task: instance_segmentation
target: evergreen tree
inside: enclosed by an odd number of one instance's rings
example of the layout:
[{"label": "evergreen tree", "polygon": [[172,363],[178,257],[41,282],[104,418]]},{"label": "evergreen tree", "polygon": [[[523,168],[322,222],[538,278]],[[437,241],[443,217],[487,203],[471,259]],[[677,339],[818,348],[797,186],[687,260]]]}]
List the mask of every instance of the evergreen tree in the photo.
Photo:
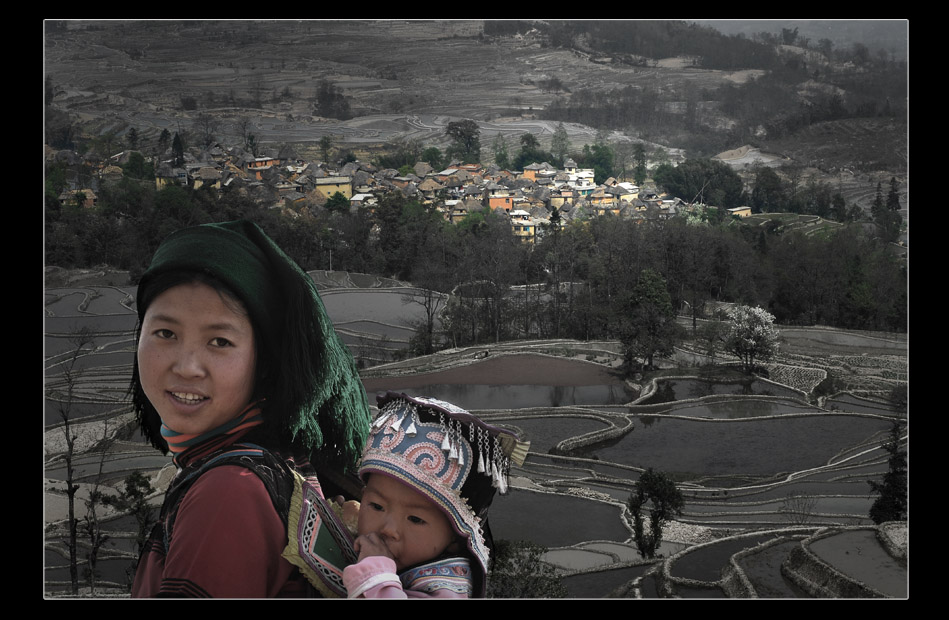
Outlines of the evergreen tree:
[{"label": "evergreen tree", "polygon": [[123,167],[123,173],[129,177],[139,179],[149,179],[154,177],[154,169],[151,163],[145,161],[144,156],[138,151],[130,153],[127,163]]},{"label": "evergreen tree", "polygon": [[520,139],[521,145],[521,149],[511,163],[511,169],[518,170],[522,170],[531,164],[549,162],[555,159],[551,153],[541,150],[538,138],[529,132],[522,135]]},{"label": "evergreen tree", "polygon": [[540,145],[538,139],[532,133],[528,132],[520,136],[521,147],[522,151],[529,151],[538,149]]},{"label": "evergreen tree", "polygon": [[642,185],[645,183],[647,176],[646,157],[645,146],[641,143],[637,143],[634,149],[634,159],[635,163],[634,174],[634,179],[637,185]]},{"label": "evergreen tree", "polygon": [[669,164],[661,164],[653,175],[657,184],[673,195],[679,197],[688,202],[694,201],[726,209],[742,206],[747,200],[741,179],[736,172],[723,162],[709,159],[687,159],[677,166]]},{"label": "evergreen tree", "polygon": [[445,133],[453,142],[447,150],[448,157],[458,157],[464,163],[478,163],[480,159],[480,129],[476,122],[469,119],[450,122],[446,125]]},{"label": "evergreen tree", "polygon": [[756,172],[751,199],[752,210],[756,213],[764,212],[769,213],[784,211],[785,207],[784,191],[781,179],[773,169],[762,165]]},{"label": "evergreen tree", "polygon": [[887,196],[886,205],[887,209],[891,211],[900,211],[899,194],[899,184],[895,177],[891,177],[890,184],[890,188]]},{"label": "evergreen tree", "polygon": [[432,166],[434,169],[439,170],[443,167],[444,163],[442,154],[439,148],[434,146],[431,146],[424,149],[421,155],[421,161],[425,162]]},{"label": "evergreen tree", "polygon": [[906,520],[908,511],[907,464],[905,450],[900,443],[902,425],[898,422],[894,422],[889,439],[881,445],[888,454],[888,471],[884,474],[882,484],[871,480],[867,482],[873,491],[879,495],[870,508],[869,515],[872,521],[877,524],[889,521]]},{"label": "evergreen tree", "polygon": [[848,221],[850,214],[845,200],[841,193],[837,192],[833,194],[832,203],[832,210],[834,219],[839,222],[844,222]]},{"label": "evergreen tree", "polygon": [[658,272],[647,268],[642,271],[638,281],[626,300],[622,311],[620,339],[624,346],[627,368],[632,369],[637,360],[641,359],[646,367],[652,367],[655,355],[667,354],[671,352],[678,336],[678,328],[675,321],[675,314],[665,280]]},{"label": "evergreen tree", "polygon": [[891,188],[885,202],[882,195],[882,185],[878,181],[875,197],[871,207],[871,213],[879,235],[884,240],[888,242],[894,242],[898,241],[902,220],[899,213],[899,202],[898,185],[895,178],[891,178]]},{"label": "evergreen tree", "polygon": [[[650,468],[641,474],[635,490],[631,493],[627,501],[627,505],[633,518],[634,539],[641,558],[654,558],[662,539],[662,533],[665,523],[682,513],[684,506],[684,499],[673,481],[664,474]],[[649,529],[646,531],[645,511],[649,505]]]},{"label": "evergreen tree", "polygon": [[349,103],[344,96],[334,85],[324,79],[320,84],[318,89],[315,106],[316,113],[322,116],[342,120],[347,120],[353,117]]},{"label": "evergreen tree", "polygon": [[612,149],[607,142],[599,142],[591,146],[585,144],[581,154],[577,156],[577,163],[582,167],[592,168],[594,171],[594,179],[595,183],[602,183],[609,177],[614,175],[614,154]]},{"label": "evergreen tree", "polygon": [[139,138],[137,130],[133,127],[129,129],[126,137],[128,145],[131,150],[137,150]]},{"label": "evergreen tree", "polygon": [[349,211],[351,205],[348,198],[340,192],[336,191],[327,200],[324,206],[327,210],[332,211],[345,212]]},{"label": "evergreen tree", "polygon": [[494,161],[497,166],[502,169],[510,169],[510,160],[506,141],[503,135],[499,132],[496,136],[493,143]]},{"label": "evergreen tree", "polygon": [[329,161],[331,149],[333,144],[331,136],[325,135],[321,137],[318,143],[321,152],[322,160],[324,163]]},{"label": "evergreen tree", "polygon": [[163,128],[159,136],[158,141],[158,150],[160,158],[164,155],[168,148],[171,140],[171,135],[167,128]]},{"label": "evergreen tree", "polygon": [[568,155],[570,148],[569,136],[563,122],[560,122],[554,131],[551,143],[551,153],[555,159],[555,165],[562,167],[564,161]]},{"label": "evergreen tree", "polygon": [[882,213],[884,209],[884,204],[882,194],[882,186],[879,181],[876,188],[875,196],[873,201],[871,205],[871,213],[874,218],[878,218],[880,213]]},{"label": "evergreen tree", "polygon": [[174,160],[174,165],[178,167],[182,166],[184,163],[184,145],[178,133],[176,132],[172,141],[172,149]]}]

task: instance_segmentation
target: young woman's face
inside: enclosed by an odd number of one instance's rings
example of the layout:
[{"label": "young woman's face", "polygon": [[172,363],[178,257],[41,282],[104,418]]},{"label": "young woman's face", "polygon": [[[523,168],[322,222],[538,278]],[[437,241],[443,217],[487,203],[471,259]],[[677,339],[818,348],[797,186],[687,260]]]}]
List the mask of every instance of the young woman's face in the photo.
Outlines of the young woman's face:
[{"label": "young woman's face", "polygon": [[392,555],[399,571],[436,558],[455,541],[456,537],[447,517],[431,500],[414,489],[384,474],[370,474],[361,501],[357,528],[360,535],[375,533],[379,535]]},{"label": "young woman's face", "polygon": [[178,433],[197,434],[210,430],[236,417],[250,403],[254,389],[256,350],[253,329],[248,317],[236,301],[223,298],[219,292],[204,283],[188,283],[172,287],[155,298],[148,308],[143,319],[137,354],[141,384],[146,396],[158,412],[164,424]]}]

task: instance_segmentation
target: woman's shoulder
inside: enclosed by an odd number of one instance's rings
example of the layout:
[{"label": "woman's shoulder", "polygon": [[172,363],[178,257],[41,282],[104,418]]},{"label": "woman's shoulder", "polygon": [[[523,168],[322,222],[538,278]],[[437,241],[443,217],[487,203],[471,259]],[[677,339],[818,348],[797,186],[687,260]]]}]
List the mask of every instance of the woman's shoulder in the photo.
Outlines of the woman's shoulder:
[{"label": "woman's shoulder", "polygon": [[286,521],[294,486],[293,475],[282,457],[266,449],[255,446],[235,446],[228,450],[212,456],[194,470],[186,474],[191,478],[183,484],[182,507],[200,502],[205,510],[235,510],[261,512],[267,515],[276,514],[282,521]]},{"label": "woman's shoulder", "polygon": [[244,465],[236,464],[226,464],[207,470],[195,479],[191,486],[192,489],[199,488],[209,491],[230,492],[236,489],[241,489],[253,491],[267,492],[263,482],[252,469]]},{"label": "woman's shoulder", "polygon": [[277,505],[288,499],[293,489],[293,476],[287,461],[276,452],[255,444],[235,444],[205,457],[189,465],[172,486],[180,486],[185,490],[197,485],[206,490],[220,492],[235,486],[255,490],[264,490]]},{"label": "woman's shoulder", "polygon": [[265,483],[247,467],[234,464],[212,468],[196,478],[182,499],[182,508],[199,502],[214,511],[226,511],[245,507],[257,510],[273,503],[271,495]]}]

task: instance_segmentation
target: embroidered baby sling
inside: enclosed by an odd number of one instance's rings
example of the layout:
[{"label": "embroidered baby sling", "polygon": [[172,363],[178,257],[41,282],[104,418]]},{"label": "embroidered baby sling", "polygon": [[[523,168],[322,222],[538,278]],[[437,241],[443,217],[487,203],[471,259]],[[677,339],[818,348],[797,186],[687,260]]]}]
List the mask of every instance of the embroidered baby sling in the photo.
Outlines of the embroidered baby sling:
[{"label": "embroidered baby sling", "polygon": [[266,449],[254,444],[245,443],[228,446],[225,450],[211,454],[185,466],[168,489],[160,517],[152,536],[166,555],[173,537],[176,518],[181,501],[197,479],[212,468],[227,465],[236,465],[251,471],[261,480],[288,533],[288,544],[282,555],[297,568],[319,593],[327,597],[346,597],[346,591],[342,581],[342,571],[345,566],[356,561],[352,538],[324,497],[316,476],[302,474],[292,464]]}]

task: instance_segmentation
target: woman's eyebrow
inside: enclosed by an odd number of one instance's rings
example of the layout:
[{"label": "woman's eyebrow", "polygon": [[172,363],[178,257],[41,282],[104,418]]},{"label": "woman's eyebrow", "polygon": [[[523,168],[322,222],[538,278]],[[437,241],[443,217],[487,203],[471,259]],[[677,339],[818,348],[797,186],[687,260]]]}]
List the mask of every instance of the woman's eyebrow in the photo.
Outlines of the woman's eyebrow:
[{"label": "woman's eyebrow", "polygon": [[224,330],[237,332],[241,331],[236,325],[229,322],[221,322],[203,326],[202,329],[209,330],[220,331]]},{"label": "woman's eyebrow", "polygon": [[146,320],[157,321],[178,324],[180,321],[173,316],[165,314],[151,314],[146,316]]},{"label": "woman's eyebrow", "polygon": [[[236,324],[228,321],[224,321],[200,326],[201,330],[224,331],[240,332],[240,330]],[[148,318],[153,321],[177,325],[181,324],[181,320],[172,315],[162,313],[152,315]]]}]

